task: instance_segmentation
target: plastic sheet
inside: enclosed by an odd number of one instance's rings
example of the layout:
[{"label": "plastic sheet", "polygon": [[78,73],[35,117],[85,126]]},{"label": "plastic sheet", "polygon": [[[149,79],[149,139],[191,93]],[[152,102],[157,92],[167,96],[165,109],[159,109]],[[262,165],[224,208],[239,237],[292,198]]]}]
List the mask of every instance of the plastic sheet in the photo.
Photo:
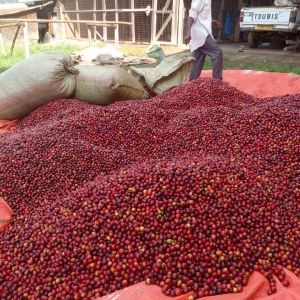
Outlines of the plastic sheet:
[{"label": "plastic sheet", "polygon": [[[267,296],[267,291],[269,288],[268,280],[261,274],[255,271],[250,278],[248,284],[244,289],[242,293],[205,297],[201,298],[201,300],[267,300],[300,300],[300,279],[293,273],[285,269],[286,275],[290,283],[288,288],[283,287],[279,280],[275,278],[277,285],[277,293],[272,295]],[[173,300],[187,300],[192,293],[176,297],[168,297],[162,294],[161,289],[156,286],[147,285],[144,283],[140,283],[100,298],[97,300]]]},{"label": "plastic sheet", "polygon": [[[223,76],[224,80],[238,89],[257,97],[270,97],[288,94],[295,94],[300,93],[300,77],[289,73],[279,73],[237,70],[225,70]],[[300,300],[300,279],[296,275],[289,271],[285,270],[288,279],[290,283],[289,287],[284,287],[277,278],[275,278],[277,285],[277,293],[269,296],[267,293],[269,288],[269,284],[266,278],[258,272],[254,272],[250,278],[248,284],[244,289],[242,293],[222,295],[200,298],[204,300],[292,300]],[[165,296],[157,286],[149,286],[144,283],[140,283],[130,287],[116,292],[107,296],[99,298],[99,300],[167,300],[175,299],[176,300],[187,300],[190,294],[180,296],[173,298]],[[212,71],[202,71],[202,77],[212,77]]]},{"label": "plastic sheet", "polygon": [[[295,75],[291,73],[285,73],[267,72],[247,70],[224,70],[223,75],[223,79],[231,85],[244,92],[260,98],[267,97],[279,96],[289,94],[300,94],[300,76]],[[200,77],[212,77],[212,71],[203,71]]]},{"label": "plastic sheet", "polygon": [[[223,76],[225,81],[236,88],[254,96],[259,97],[270,97],[283,95],[288,94],[296,94],[300,93],[300,77],[290,73],[282,73],[266,72],[247,70],[224,70]],[[0,133],[5,132],[9,130],[13,130],[14,126],[17,124],[18,120],[9,121],[5,120],[0,120]],[[203,71],[201,75],[203,77],[212,77],[212,71]]]},{"label": "plastic sheet", "polygon": [[16,124],[18,123],[18,120],[0,120],[0,134],[5,132],[10,131],[14,129]]},{"label": "plastic sheet", "polygon": [[[300,93],[300,76],[296,76],[292,74],[284,73],[276,73],[249,71],[239,71],[233,70],[231,71],[224,71],[224,80],[233,86],[257,97],[269,97],[290,94]],[[287,278],[290,283],[288,287],[284,287],[276,277],[275,278],[277,285],[277,293],[269,296],[267,294],[269,287],[267,279],[261,273],[254,272],[250,278],[248,284],[244,289],[242,293],[222,295],[200,298],[204,300],[296,300],[300,300],[300,279],[296,275],[289,271],[285,270]],[[176,297],[168,297],[163,294],[160,287],[152,285],[148,285],[142,282],[98,299],[105,300],[187,300],[192,293]],[[0,231],[9,225],[9,221],[13,212],[3,198],[0,198]],[[0,134],[14,129],[14,127],[19,120],[10,121],[0,120]],[[202,77],[211,77],[211,71],[203,71]]]},{"label": "plastic sheet", "polygon": [[13,212],[9,205],[6,203],[4,199],[0,197],[0,232],[7,227],[10,223],[11,217]]}]

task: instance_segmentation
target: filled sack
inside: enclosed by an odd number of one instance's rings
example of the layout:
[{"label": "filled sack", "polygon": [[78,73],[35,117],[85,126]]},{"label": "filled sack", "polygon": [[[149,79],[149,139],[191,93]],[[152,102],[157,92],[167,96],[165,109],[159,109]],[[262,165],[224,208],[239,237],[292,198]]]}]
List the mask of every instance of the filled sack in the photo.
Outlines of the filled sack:
[{"label": "filled sack", "polygon": [[177,53],[165,57],[158,65],[142,67],[131,67],[130,70],[133,76],[145,87],[146,87],[156,94],[161,94],[169,90],[174,87],[184,84],[188,79],[189,74],[191,69],[194,62],[194,57],[187,51],[183,51],[185,52]]},{"label": "filled sack", "polygon": [[128,100],[144,99],[148,97],[148,94],[141,84],[129,73],[120,67],[116,66],[101,66],[79,65],[75,67],[78,69],[79,73],[76,77],[76,84],[74,98],[83,101],[100,105],[107,105],[117,101]]},{"label": "filled sack", "polygon": [[74,63],[70,55],[59,52],[51,52],[34,55],[26,59],[0,74],[0,119],[9,120],[18,119],[23,117],[42,105],[52,100],[68,98],[73,95],[75,88],[75,75],[79,72],[74,67]]}]

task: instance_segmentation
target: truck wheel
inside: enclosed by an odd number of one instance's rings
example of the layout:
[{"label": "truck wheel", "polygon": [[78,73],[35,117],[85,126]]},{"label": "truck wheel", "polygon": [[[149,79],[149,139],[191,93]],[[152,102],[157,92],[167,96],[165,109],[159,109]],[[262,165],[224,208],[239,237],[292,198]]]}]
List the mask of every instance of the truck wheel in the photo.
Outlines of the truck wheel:
[{"label": "truck wheel", "polygon": [[279,40],[281,41],[272,42],[272,46],[273,44],[275,48],[280,49],[284,49],[286,46],[286,42],[283,40]]},{"label": "truck wheel", "polygon": [[297,38],[296,36],[296,41],[295,50],[296,52],[300,52],[300,34],[298,34]]},{"label": "truck wheel", "polygon": [[249,48],[256,48],[258,47],[260,42],[259,41],[256,36],[254,32],[252,32],[252,31],[248,33],[248,44]]}]

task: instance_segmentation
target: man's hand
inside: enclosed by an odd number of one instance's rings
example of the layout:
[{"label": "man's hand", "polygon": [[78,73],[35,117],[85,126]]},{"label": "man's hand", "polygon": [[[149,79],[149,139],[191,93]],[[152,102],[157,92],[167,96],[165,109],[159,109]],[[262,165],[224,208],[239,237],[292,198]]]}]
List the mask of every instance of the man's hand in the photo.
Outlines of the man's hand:
[{"label": "man's hand", "polygon": [[212,20],[212,26],[215,27],[220,27],[221,24],[220,23],[218,20]]},{"label": "man's hand", "polygon": [[184,42],[186,46],[187,45],[190,43],[191,38],[191,34],[189,33],[187,33],[184,38]]}]

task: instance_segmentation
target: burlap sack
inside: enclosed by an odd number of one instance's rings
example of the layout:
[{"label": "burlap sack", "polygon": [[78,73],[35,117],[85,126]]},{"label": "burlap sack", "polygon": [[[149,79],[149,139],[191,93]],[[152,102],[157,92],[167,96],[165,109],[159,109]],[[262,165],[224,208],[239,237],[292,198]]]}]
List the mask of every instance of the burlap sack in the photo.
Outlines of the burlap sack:
[{"label": "burlap sack", "polygon": [[52,100],[67,98],[73,95],[75,87],[75,76],[78,72],[74,67],[73,61],[70,55],[58,52],[53,52],[34,55],[24,60],[1,74],[0,75],[0,119],[4,119],[9,120],[21,118],[27,115],[34,110],[44,104]]},{"label": "burlap sack", "polygon": [[183,52],[170,55],[164,58],[159,64],[154,67],[149,66],[145,67],[131,67],[130,70],[135,78],[144,86],[146,86],[151,90],[157,94],[161,94],[167,91],[172,88],[180,85],[185,83],[188,79],[189,74],[195,59],[193,57],[188,51],[183,51]]},{"label": "burlap sack", "polygon": [[91,103],[101,105],[107,105],[118,101],[127,100],[144,99],[148,97],[148,94],[139,82],[130,74],[120,67],[114,66],[98,66],[80,65],[75,67],[79,70],[79,74],[76,77],[76,84],[74,98],[80,100]]}]

